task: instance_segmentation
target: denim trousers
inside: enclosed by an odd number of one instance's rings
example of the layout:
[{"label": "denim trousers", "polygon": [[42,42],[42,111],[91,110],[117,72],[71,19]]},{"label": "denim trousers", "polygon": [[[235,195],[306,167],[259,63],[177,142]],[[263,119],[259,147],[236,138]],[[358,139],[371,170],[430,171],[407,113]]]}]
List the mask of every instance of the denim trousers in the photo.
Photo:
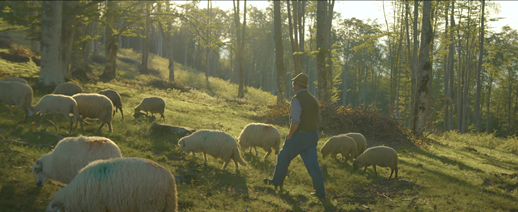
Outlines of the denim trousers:
[{"label": "denim trousers", "polygon": [[316,193],[325,196],[324,177],[318,162],[317,151],[317,147],[319,136],[317,131],[311,131],[307,132],[296,132],[291,138],[286,140],[278,156],[274,174],[272,181],[275,186],[282,186],[285,178],[287,174],[288,168],[291,162],[296,156],[300,155],[309,174],[311,176],[313,185]]}]

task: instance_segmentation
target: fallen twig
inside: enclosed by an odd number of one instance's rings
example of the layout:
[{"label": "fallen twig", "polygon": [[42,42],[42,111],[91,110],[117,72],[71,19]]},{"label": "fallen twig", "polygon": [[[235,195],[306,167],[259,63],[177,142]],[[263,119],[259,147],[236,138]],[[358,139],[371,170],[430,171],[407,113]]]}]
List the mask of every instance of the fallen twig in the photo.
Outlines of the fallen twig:
[{"label": "fallen twig", "polygon": [[63,137],[58,135],[59,134],[53,134],[48,131],[45,130],[47,129],[42,129],[41,132],[44,132],[55,137],[60,138],[58,139],[63,139]]},{"label": "fallen twig", "polygon": [[378,194],[379,195],[384,197],[388,199],[388,200],[392,202],[394,200],[392,200],[387,196],[384,194],[377,192]]}]

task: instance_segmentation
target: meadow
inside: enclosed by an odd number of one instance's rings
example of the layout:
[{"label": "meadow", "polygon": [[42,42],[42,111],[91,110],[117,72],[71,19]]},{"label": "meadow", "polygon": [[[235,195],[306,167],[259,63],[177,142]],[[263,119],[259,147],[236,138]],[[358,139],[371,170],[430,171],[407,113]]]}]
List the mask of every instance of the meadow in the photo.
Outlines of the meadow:
[{"label": "meadow", "polygon": [[[276,157],[270,156],[266,161],[261,158],[266,153],[260,148],[259,157],[242,149],[242,154],[249,165],[236,172],[232,163],[224,170],[220,170],[223,162],[209,157],[207,166],[203,165],[203,157],[178,152],[178,136],[151,136],[150,127],[155,121],[133,118],[133,108],[146,96],[160,96],[166,100],[166,124],[202,129],[222,130],[237,138],[243,127],[252,122],[266,122],[265,115],[270,114],[275,103],[275,95],[253,88],[248,88],[244,99],[236,99],[238,85],[220,79],[210,78],[207,86],[204,73],[176,64],[175,85],[162,82],[168,77],[166,60],[153,54],[150,58],[150,68],[156,72],[149,75],[139,75],[137,69],[140,54],[128,49],[120,49],[118,57],[117,81],[106,83],[97,81],[94,77],[100,75],[104,66],[98,63],[92,63],[91,81],[71,81],[82,86],[85,92],[96,92],[109,88],[121,93],[125,115],[123,120],[118,112],[114,117],[112,134],[105,128],[98,132],[96,122],[85,126],[85,134],[108,137],[118,144],[124,157],[139,157],[151,159],[166,167],[175,176],[177,184],[179,211],[505,211],[518,211],[518,137],[500,138],[490,134],[460,134],[452,132],[428,136],[427,145],[399,144],[396,148],[399,158],[399,180],[387,180],[391,169],[378,167],[378,176],[370,166],[365,174],[360,171],[353,171],[351,163],[339,163],[330,158],[322,159],[319,152],[319,162],[323,168],[327,197],[322,200],[309,194],[313,191],[310,178],[299,156],[290,165],[288,176],[282,191],[263,184],[263,178],[272,178]],[[68,134],[68,122],[61,116],[57,117],[58,132],[48,120],[53,118],[47,114],[42,125],[35,123],[39,115],[24,124],[22,111],[14,107],[15,118],[11,119],[4,104],[0,104],[0,211],[43,211],[55,192],[65,185],[53,181],[47,182],[44,187],[37,187],[31,170],[32,165],[41,155],[48,152],[59,140],[58,136],[78,136],[83,134],[77,129]],[[39,75],[39,67],[32,62],[24,63],[14,63],[0,58],[0,78],[15,76],[27,79],[33,88]],[[375,140],[367,140],[367,145],[392,145],[394,141],[387,143],[380,137]],[[50,91],[35,88],[33,104]],[[280,130],[283,139],[288,132],[288,125],[272,123]],[[322,131],[318,149],[329,138],[330,134]],[[190,88],[186,91],[170,88],[176,86]]]}]

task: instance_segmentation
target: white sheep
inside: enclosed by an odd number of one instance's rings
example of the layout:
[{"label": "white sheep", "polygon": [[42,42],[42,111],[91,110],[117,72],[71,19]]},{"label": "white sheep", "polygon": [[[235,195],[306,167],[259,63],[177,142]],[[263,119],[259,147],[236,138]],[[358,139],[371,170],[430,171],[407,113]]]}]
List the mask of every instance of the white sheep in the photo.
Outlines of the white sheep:
[{"label": "white sheep", "polygon": [[365,166],[364,173],[369,165],[372,165],[377,176],[376,165],[382,167],[387,167],[391,168],[391,173],[389,179],[391,179],[393,173],[395,170],[395,174],[396,180],[398,177],[398,157],[397,153],[393,148],[385,146],[377,146],[366,149],[364,153],[357,157],[353,164],[353,170],[355,171],[360,168]]},{"label": "white sheep", "polygon": [[165,102],[162,98],[158,97],[147,97],[142,100],[139,104],[139,105],[134,108],[135,112],[133,113],[137,113],[141,111],[145,111],[147,116],[149,111],[151,114],[156,113],[160,113],[165,122],[164,110],[165,112]]},{"label": "white sheep", "polygon": [[76,84],[70,82],[66,82],[64,83],[58,84],[53,92],[53,94],[60,94],[64,95],[71,96],[78,93],[82,93],[83,91],[82,87]]},{"label": "white sheep", "polygon": [[27,85],[18,82],[4,81],[0,81],[0,102],[7,104],[11,118],[14,118],[14,115],[11,109],[11,105],[15,105],[25,112],[25,116],[24,121],[27,121],[28,117],[32,116],[30,109],[32,105],[33,96],[33,92],[32,88]]},{"label": "white sheep", "polygon": [[[112,111],[113,113],[113,105],[110,99],[104,95],[91,93],[81,93],[71,96],[76,100],[80,116],[81,115],[84,118],[94,118],[92,119],[98,118],[101,122],[101,124],[97,130],[101,130],[104,125],[107,124],[109,129],[109,132],[113,132],[111,120],[113,119]],[[83,121],[83,119],[80,120]]]},{"label": "white sheep", "polygon": [[14,77],[7,77],[9,78],[2,79],[2,81],[9,82],[17,82],[28,85],[28,83],[25,79]]},{"label": "white sheep", "polygon": [[99,92],[99,94],[105,95],[106,96],[111,100],[113,105],[114,105],[115,109],[113,113],[113,117],[117,111],[118,110],[120,110],[122,117],[123,120],[123,113],[122,106],[121,97],[119,93],[115,91],[110,89],[106,89]]},{"label": "white sheep", "polygon": [[77,176],[66,186],[62,188],[53,195],[53,198],[46,208],[47,212],[83,211],[102,212],[112,211],[113,212],[173,212],[177,211],[177,195],[175,179],[171,172],[162,166],[151,160],[140,158],[113,158],[111,159],[94,161],[83,168]]},{"label": "white sheep", "polygon": [[[70,123],[69,134],[72,130],[73,122],[75,122],[77,127],[77,123],[79,120],[79,113],[76,101],[72,97],[58,94],[50,94],[43,96],[40,100],[35,106],[31,106],[30,110],[33,115],[37,113],[41,112],[40,123],[41,125],[42,117],[46,114],[54,115],[54,125],[56,122],[56,115],[62,114]],[[71,112],[74,116],[74,121],[72,121],[70,117]],[[84,132],[82,122],[80,122],[82,132]],[[57,131],[57,126],[55,124],[55,126]]]},{"label": "white sheep", "polygon": [[336,161],[336,156],[339,152],[341,155],[341,160],[345,162],[346,162],[350,159],[356,158],[357,156],[357,147],[356,143],[353,138],[350,137],[345,135],[339,135],[331,137],[327,140],[325,144],[321,147],[320,151],[324,159],[327,155],[331,155]]},{"label": "white sheep", "polygon": [[200,130],[188,136],[184,137],[179,140],[179,151],[184,152],[192,152],[195,157],[195,152],[203,152],[204,156],[204,161],[206,165],[207,159],[206,153],[210,155],[217,159],[217,158],[221,158],[224,162],[222,169],[225,170],[231,159],[234,161],[236,167],[236,171],[238,171],[238,161],[242,166],[247,166],[247,164],[242,157],[237,144],[236,140],[230,135],[226,133],[221,131],[211,130]]},{"label": "white sheep", "polygon": [[104,137],[91,136],[87,137],[83,136],[77,137],[68,137],[60,140],[52,151],[41,156],[35,163],[32,168],[32,171],[35,176],[37,186],[43,186],[47,178],[53,179],[66,184],[70,183],[80,170],[91,162],[100,159],[105,159],[122,157],[121,152],[117,145],[109,139]]},{"label": "white sheep", "polygon": [[264,157],[265,160],[269,156],[272,151],[272,147],[275,151],[275,154],[278,155],[280,150],[281,136],[278,130],[274,126],[261,123],[250,123],[244,128],[238,138],[239,143],[242,149],[250,148],[250,152],[254,147],[256,154],[256,158],[258,155],[257,151],[256,146],[262,147],[267,153]]},{"label": "white sheep", "polygon": [[366,149],[366,140],[364,136],[362,134],[358,133],[348,133],[344,135],[346,135],[352,138],[356,141],[358,153],[358,155],[362,154]]}]

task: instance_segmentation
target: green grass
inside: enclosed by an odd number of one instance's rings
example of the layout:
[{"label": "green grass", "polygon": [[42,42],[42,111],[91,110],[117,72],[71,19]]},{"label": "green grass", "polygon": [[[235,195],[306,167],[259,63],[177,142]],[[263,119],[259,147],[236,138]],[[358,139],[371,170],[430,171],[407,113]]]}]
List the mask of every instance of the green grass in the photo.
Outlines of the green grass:
[{"label": "green grass", "polygon": [[[434,210],[449,211],[509,211],[518,210],[517,138],[497,138],[490,134],[468,134],[462,135],[451,132],[435,137],[429,147],[402,146],[397,150],[399,154],[399,180],[386,180],[390,173],[390,169],[377,167],[378,177],[370,166],[364,175],[361,171],[353,172],[351,164],[338,163],[329,157],[324,160],[320,157],[319,162],[323,165],[327,198],[324,202],[310,195],[312,188],[311,180],[299,156],[293,160],[283,190],[276,190],[272,187],[263,185],[262,178],[272,178],[276,158],[271,156],[268,160],[263,161],[264,150],[259,149],[259,159],[246,151],[241,151],[249,165],[236,173],[232,164],[225,170],[219,170],[223,163],[210,157],[207,166],[203,166],[203,157],[199,153],[196,158],[179,152],[176,145],[179,138],[173,136],[151,137],[149,129],[153,122],[133,120],[133,108],[146,96],[160,96],[166,100],[166,123],[200,129],[213,129],[222,130],[236,137],[247,123],[261,121],[257,119],[268,112],[268,105],[274,104],[275,96],[250,87],[242,105],[235,101],[238,86],[219,79],[209,78],[210,90],[207,86],[204,74],[176,64],[176,82],[196,89],[189,92],[181,92],[177,90],[163,90],[147,86],[151,81],[167,77],[167,60],[152,55],[150,68],[160,71],[160,76],[137,74],[136,66],[118,60],[118,82],[104,83],[93,80],[89,82],[78,82],[86,92],[97,92],[102,89],[111,88],[118,91],[122,96],[125,119],[121,120],[120,113],[116,114],[113,121],[114,132],[109,134],[106,128],[96,133],[97,123],[85,126],[86,135],[95,135],[108,137],[118,144],[124,157],[140,157],[152,159],[170,170],[177,179],[179,211],[283,211],[430,211]],[[6,106],[0,104],[0,211],[42,211],[51,199],[53,194],[64,185],[51,181],[41,188],[37,187],[30,169],[35,160],[51,149],[4,142],[16,140],[35,145],[55,145],[59,139],[39,130],[44,129],[54,134],[59,133],[66,136],[77,136],[81,134],[78,129],[69,134],[66,119],[58,116],[58,133],[47,121],[42,125],[23,123],[23,113],[18,108],[14,107],[15,119],[10,119]],[[33,86],[40,71],[33,63],[16,64],[0,59],[0,71],[7,75],[17,75],[28,79]],[[139,60],[140,55],[122,48],[118,57]],[[92,68],[97,77],[102,72],[103,66],[93,63]],[[35,90],[34,104],[44,95],[43,91]],[[288,131],[288,127],[276,125],[284,138]],[[322,137],[319,142],[319,149],[329,137]],[[43,119],[52,119],[49,115]]]}]

